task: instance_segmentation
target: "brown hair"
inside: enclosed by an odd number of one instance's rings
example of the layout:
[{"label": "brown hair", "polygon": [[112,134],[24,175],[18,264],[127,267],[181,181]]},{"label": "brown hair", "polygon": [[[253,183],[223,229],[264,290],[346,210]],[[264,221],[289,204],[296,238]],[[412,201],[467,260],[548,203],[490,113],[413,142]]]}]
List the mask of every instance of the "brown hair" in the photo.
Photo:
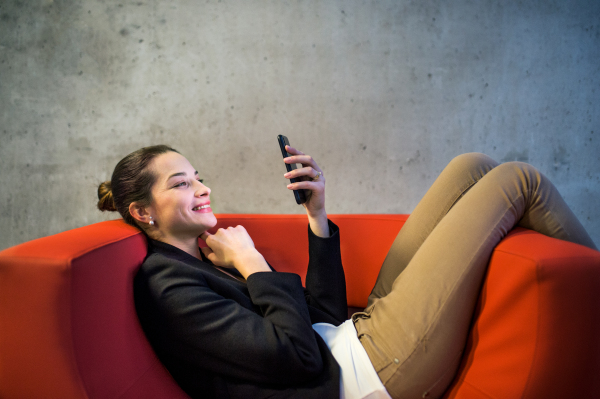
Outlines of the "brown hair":
[{"label": "brown hair", "polygon": [[111,180],[101,183],[98,188],[98,196],[99,200],[96,207],[102,211],[118,211],[127,223],[136,227],[139,227],[134,219],[129,212],[130,203],[137,202],[143,205],[148,205],[152,202],[151,190],[156,180],[156,176],[148,167],[155,157],[161,154],[169,152],[173,152],[180,153],[176,150],[166,145],[155,145],[157,146],[144,147],[124,157],[115,167]]}]

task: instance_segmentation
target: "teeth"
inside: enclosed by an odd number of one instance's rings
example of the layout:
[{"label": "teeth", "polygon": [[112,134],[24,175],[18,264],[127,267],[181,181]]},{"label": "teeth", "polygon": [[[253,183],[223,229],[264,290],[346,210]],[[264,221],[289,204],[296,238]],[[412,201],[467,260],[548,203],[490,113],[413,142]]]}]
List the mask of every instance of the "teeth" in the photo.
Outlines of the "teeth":
[{"label": "teeth", "polygon": [[201,206],[193,208],[193,210],[198,210],[208,208],[211,206],[209,205],[205,205]]}]

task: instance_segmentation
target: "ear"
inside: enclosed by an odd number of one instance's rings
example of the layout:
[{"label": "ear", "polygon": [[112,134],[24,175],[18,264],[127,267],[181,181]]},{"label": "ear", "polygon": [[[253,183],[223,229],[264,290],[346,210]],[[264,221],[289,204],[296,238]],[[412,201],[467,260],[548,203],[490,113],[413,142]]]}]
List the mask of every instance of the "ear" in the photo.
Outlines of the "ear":
[{"label": "ear", "polygon": [[132,202],[129,206],[129,212],[134,219],[139,222],[147,225],[151,221],[150,216],[149,207],[141,205],[136,202]]}]

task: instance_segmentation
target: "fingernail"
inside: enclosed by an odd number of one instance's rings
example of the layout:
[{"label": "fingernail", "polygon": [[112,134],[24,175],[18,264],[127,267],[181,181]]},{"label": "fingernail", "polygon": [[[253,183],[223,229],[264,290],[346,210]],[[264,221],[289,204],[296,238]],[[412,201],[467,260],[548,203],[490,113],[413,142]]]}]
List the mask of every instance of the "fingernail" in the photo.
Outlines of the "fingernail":
[{"label": "fingernail", "polygon": [[287,187],[288,188],[292,188],[292,184],[288,184]]},{"label": "fingernail", "polygon": [[283,177],[288,178],[290,175],[290,173],[287,173],[283,175],[285,176]]}]

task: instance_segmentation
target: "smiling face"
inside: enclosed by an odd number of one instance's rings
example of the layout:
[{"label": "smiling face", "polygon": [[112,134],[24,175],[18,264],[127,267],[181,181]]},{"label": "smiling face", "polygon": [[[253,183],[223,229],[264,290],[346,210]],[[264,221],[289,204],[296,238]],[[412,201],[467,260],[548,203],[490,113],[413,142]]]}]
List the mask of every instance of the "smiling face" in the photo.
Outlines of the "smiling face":
[{"label": "smiling face", "polygon": [[155,222],[155,232],[152,236],[175,246],[179,242],[184,242],[197,239],[205,231],[215,226],[217,221],[211,209],[209,195],[211,190],[199,181],[198,173],[184,156],[174,152],[167,152],[156,157],[151,163],[150,168],[156,176],[156,181],[152,188],[152,202],[146,209]]}]

